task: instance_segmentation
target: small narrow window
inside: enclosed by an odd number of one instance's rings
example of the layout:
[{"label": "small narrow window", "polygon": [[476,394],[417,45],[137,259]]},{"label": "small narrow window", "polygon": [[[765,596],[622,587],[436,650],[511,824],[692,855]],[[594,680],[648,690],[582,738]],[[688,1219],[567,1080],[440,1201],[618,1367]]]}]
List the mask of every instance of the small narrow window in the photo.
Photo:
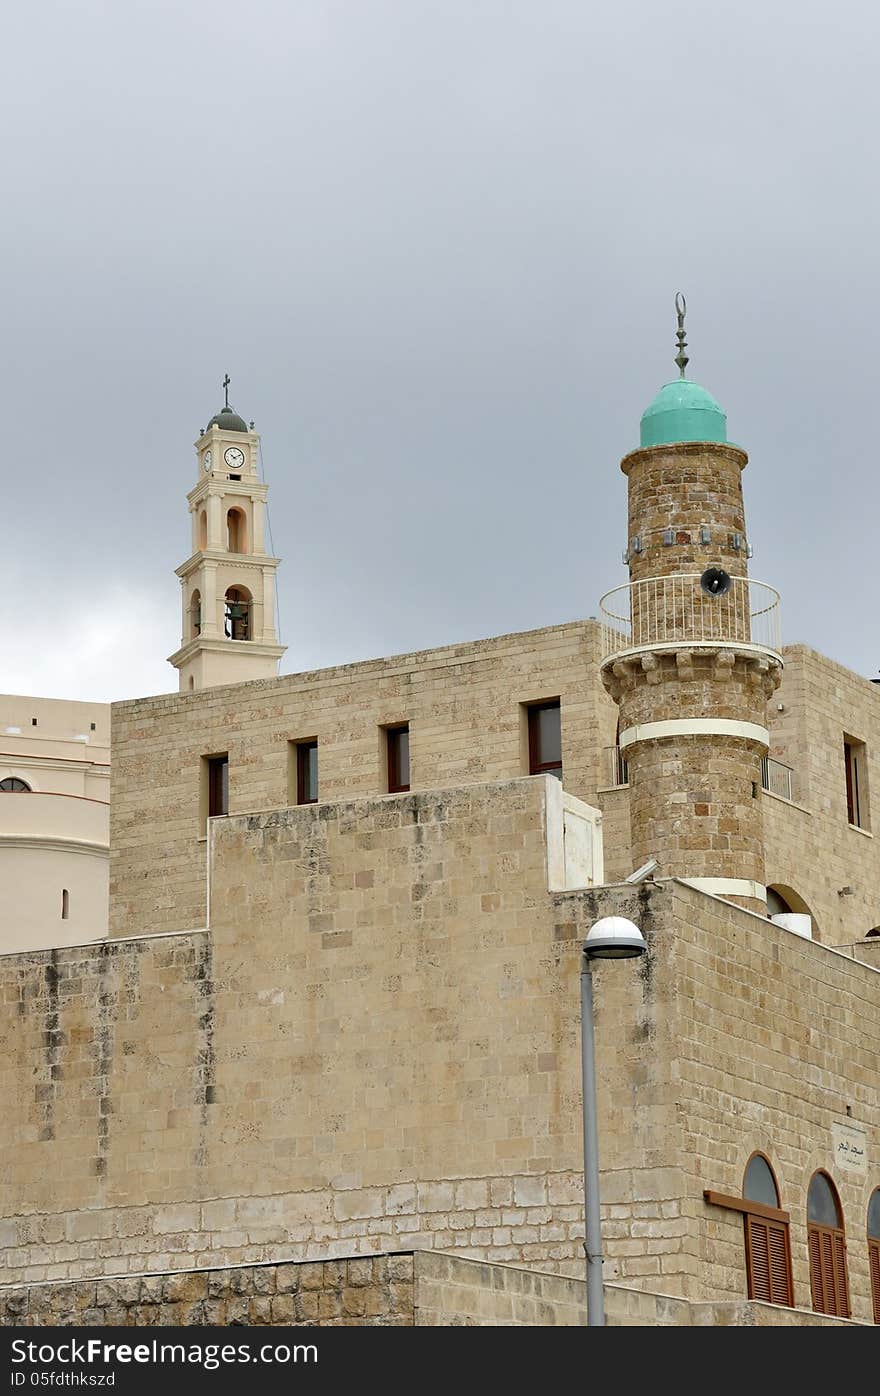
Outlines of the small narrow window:
[{"label": "small narrow window", "polygon": [[561,713],[560,700],[552,701],[528,706],[528,728],[529,774],[549,773],[562,778]]},{"label": "small narrow window", "polygon": [[869,829],[866,748],[864,743],[845,736],[844,745],[845,777],[847,816],[849,824],[862,829]]},{"label": "small narrow window", "polygon": [[407,724],[386,729],[387,755],[387,777],[389,793],[402,793],[410,790],[409,727]]},{"label": "small narrow window", "polygon": [[241,509],[233,507],[227,511],[227,546],[230,553],[240,554],[247,552],[247,527],[246,516]]},{"label": "small narrow window", "polygon": [[31,721],[31,725],[35,728],[38,724],[38,720],[36,717],[32,717]]},{"label": "small narrow window", "polygon": [[96,723],[91,721],[90,726],[90,730],[95,732],[96,728]]},{"label": "small narrow window", "polygon": [[207,814],[209,818],[228,814],[228,754],[206,758],[207,774]]},{"label": "small narrow window", "polygon": [[62,889],[62,900],[61,919],[68,919],[69,915],[69,893],[68,889]]},{"label": "small narrow window", "polygon": [[808,1243],[812,1302],[815,1311],[848,1318],[850,1314],[846,1257],[846,1247],[842,1214],[836,1191],[828,1175],[822,1172],[813,1174],[808,1193]]},{"label": "small narrow window", "polygon": [[873,1317],[875,1324],[880,1324],[880,1186],[872,1194],[868,1204],[867,1225],[869,1264],[871,1283]]},{"label": "small narrow window", "polygon": [[201,600],[200,592],[197,588],[192,594],[190,604],[191,639],[197,637],[201,634],[202,623]]},{"label": "small narrow window", "polygon": [[318,746],[317,739],[292,743],[293,751],[293,760],[296,803],[300,805],[314,803],[318,801]]}]

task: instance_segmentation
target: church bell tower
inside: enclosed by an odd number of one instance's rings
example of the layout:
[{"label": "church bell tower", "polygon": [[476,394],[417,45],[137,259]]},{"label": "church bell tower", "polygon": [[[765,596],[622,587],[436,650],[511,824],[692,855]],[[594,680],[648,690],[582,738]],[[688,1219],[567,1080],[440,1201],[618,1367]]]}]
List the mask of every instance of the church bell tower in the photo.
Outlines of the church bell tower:
[{"label": "church bell tower", "polygon": [[769,750],[766,704],[781,679],[778,592],[750,578],[741,476],[749,457],[727,439],[726,416],[711,394],[685,376],[684,297],[676,296],[679,378],[664,386],[642,417],[640,446],[620,462],[628,483],[629,519],[626,553],[631,581],[601,599],[604,624],[602,679],[619,707],[620,755],[628,767],[633,866],[656,862],[659,875],[683,878],[703,889],[766,915],[762,798],[762,760]]},{"label": "church bell tower", "polygon": [[266,555],[265,530],[267,487],[258,477],[259,435],[228,404],[229,375],[224,378],[225,404],[195,442],[198,480],[187,496],[192,526],[192,554],[176,571],[182,587],[182,645],[168,660],[179,670],[181,692],[277,676],[278,663],[286,647],[279,644],[275,629],[275,573],[280,559]]}]

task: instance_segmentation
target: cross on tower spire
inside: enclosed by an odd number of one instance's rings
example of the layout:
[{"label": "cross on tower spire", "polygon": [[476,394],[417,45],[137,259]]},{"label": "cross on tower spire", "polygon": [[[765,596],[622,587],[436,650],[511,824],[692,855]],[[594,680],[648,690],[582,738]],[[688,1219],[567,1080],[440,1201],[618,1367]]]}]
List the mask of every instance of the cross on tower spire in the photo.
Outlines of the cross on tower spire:
[{"label": "cross on tower spire", "polygon": [[685,379],[685,371],[689,358],[685,351],[686,345],[684,322],[687,309],[686,301],[683,293],[677,292],[675,296],[675,307],[677,315],[678,327],[676,334],[678,345],[678,353],[674,360],[679,367],[681,379]]},{"label": "cross on tower spire", "polygon": [[231,380],[227,372],[224,377],[222,385],[225,393],[225,408],[229,409],[228,390]]}]

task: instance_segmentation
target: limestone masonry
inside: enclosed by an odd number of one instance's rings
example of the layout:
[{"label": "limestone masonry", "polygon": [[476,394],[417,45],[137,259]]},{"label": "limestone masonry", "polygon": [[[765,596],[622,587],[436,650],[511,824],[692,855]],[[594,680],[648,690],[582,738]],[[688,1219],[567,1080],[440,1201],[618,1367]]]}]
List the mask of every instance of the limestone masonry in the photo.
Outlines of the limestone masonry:
[{"label": "limestone masonry", "polygon": [[189,493],[193,553],[181,567],[183,619],[179,692],[112,705],[109,924],[76,944],[8,924],[0,964],[0,1078],[5,1128],[0,1186],[2,1324],[571,1324],[584,1322],[584,1202],[579,979],[586,934],[602,916],[627,917],[648,943],[641,959],[594,965],[605,1300],[609,1324],[659,1326],[814,1326],[880,1323],[880,867],[872,806],[880,789],[880,686],[781,636],[778,592],[753,578],[741,480],[747,454],[727,441],[724,412],[704,390],[684,377],[664,387],[643,417],[641,445],[622,461],[629,488],[628,581],[605,595],[594,619],[279,678],[272,559],[265,552],[257,434],[227,404],[196,442],[199,482]]}]

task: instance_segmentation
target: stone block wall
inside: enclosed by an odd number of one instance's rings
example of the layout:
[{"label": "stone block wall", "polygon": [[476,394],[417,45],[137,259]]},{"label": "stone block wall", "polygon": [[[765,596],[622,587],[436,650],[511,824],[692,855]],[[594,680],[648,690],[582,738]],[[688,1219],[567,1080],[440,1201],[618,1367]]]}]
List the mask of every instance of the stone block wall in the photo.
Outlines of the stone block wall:
[{"label": "stone block wall", "polygon": [[[741,1218],[706,1206],[703,1188],[737,1194],[747,1157],[761,1148],[778,1171],[783,1205],[791,1211],[796,1302],[808,1303],[804,1209],[812,1169],[827,1167],[840,1188],[846,1218],[854,1315],[865,1316],[869,1299],[864,1223],[869,1193],[880,1181],[874,1025],[880,1008],[879,971],[676,882],[548,893],[545,777],[231,817],[212,826],[212,930],[0,957],[0,1075],[5,1121],[0,1187],[0,1240],[9,1281],[30,1282],[360,1256],[426,1247],[578,1277],[582,1263],[579,959],[586,929],[602,914],[626,914],[642,928],[650,950],[638,963],[605,963],[594,969],[604,1228],[608,1279],[689,1299],[740,1299],[746,1294]],[[859,1176],[840,1173],[832,1139],[837,1122],[864,1132],[866,1168]]]},{"label": "stone block wall", "polygon": [[[772,756],[793,768],[794,804],[765,795],[765,854],[768,883],[797,896],[814,918],[816,936],[827,944],[851,943],[864,937],[869,930],[880,925],[880,686],[800,644],[785,648],[786,666],[782,685],[769,704]],[[846,736],[863,742],[867,750],[868,788],[863,791],[867,829],[852,828],[848,823],[843,743]]]},{"label": "stone block wall", "polygon": [[296,798],[289,789],[288,742],[317,738],[320,801],[375,797],[387,789],[382,749],[382,727],[409,722],[412,791],[515,778],[529,773],[524,704],[560,698],[565,789],[594,805],[604,747],[614,743],[616,710],[596,679],[600,625],[590,620],[525,633],[307,673],[184,694],[173,694],[112,705],[113,751],[111,810],[111,936],[200,928],[206,924],[206,848],[200,798],[200,763],[203,756],[229,753],[229,811],[234,814],[286,807]]},{"label": "stone block wall", "polygon": [[139,1275],[0,1289],[0,1326],[228,1326],[232,1325],[363,1326],[412,1326],[414,1317],[414,1259],[411,1253],[310,1263],[285,1263]]},{"label": "stone block wall", "polygon": [[577,1003],[578,895],[547,892],[546,793],[551,777],[298,809],[216,821],[212,847],[212,930],[0,959],[5,999],[0,1040],[0,1068],[8,1109],[7,1149],[0,1184],[0,1231],[9,1276],[32,1280],[267,1260],[281,1253],[306,1259],[431,1245],[560,1268],[577,1262],[582,1238]]},{"label": "stone block wall", "polygon": [[[274,1326],[321,1327],[352,1326],[582,1326],[585,1321],[585,1282],[532,1270],[486,1263],[440,1252],[418,1251],[365,1258],[342,1258],[322,1263],[291,1263],[136,1276],[0,1289],[0,1327],[75,1326]],[[696,1302],[614,1284],[605,1284],[606,1323],[610,1326],[851,1326],[846,1320],[749,1301]]]},{"label": "stone block wall", "polygon": [[[870,1287],[865,1236],[868,1200],[880,1181],[880,1110],[876,1091],[880,1063],[875,1026],[880,1005],[880,970],[800,937],[740,908],[674,881],[642,890],[642,903],[626,888],[596,893],[597,909],[616,910],[642,924],[650,907],[651,948],[646,968],[656,986],[658,1022],[673,1014],[663,1049],[673,1054],[677,1107],[664,1110],[669,1162],[680,1165],[674,1184],[681,1206],[678,1223],[637,1222],[638,1182],[629,1178],[603,1177],[603,1201],[623,1204],[630,1246],[643,1236],[641,1255],[633,1259],[649,1288],[659,1285],[698,1298],[737,1299],[747,1294],[742,1215],[705,1204],[703,1189],[741,1197],[745,1166],[753,1151],[765,1152],[777,1175],[783,1209],[789,1211],[795,1304],[811,1306],[805,1200],[813,1171],[826,1169],[840,1192],[848,1244],[847,1256],[853,1318],[870,1321]],[[634,1121],[653,1105],[648,1073],[658,1046],[647,1036],[642,1079],[636,1062],[625,1062],[621,1080],[604,1076],[605,1092],[612,1088],[622,1117]],[[636,1023],[646,995],[611,964],[597,972],[600,1012],[619,1023]],[[840,1127],[858,1133],[865,1149],[855,1169],[836,1144]],[[658,1176],[652,1197],[663,1196]],[[611,1279],[616,1261],[609,1244]],[[664,1279],[668,1267],[675,1273],[673,1283]],[[663,1128],[662,1105],[656,1132]]]},{"label": "stone block wall", "polygon": [[[745,522],[741,476],[748,459],[744,451],[730,444],[689,442],[643,448],[627,454],[620,466],[628,481],[628,538],[641,537],[642,549],[630,557],[631,580],[685,573],[701,573],[709,565],[719,565],[735,576],[747,576],[746,548],[735,549],[731,543],[735,533],[745,540]],[[710,526],[710,542],[701,542],[700,526]],[[670,546],[665,543],[664,530],[671,527],[676,539]]]}]

